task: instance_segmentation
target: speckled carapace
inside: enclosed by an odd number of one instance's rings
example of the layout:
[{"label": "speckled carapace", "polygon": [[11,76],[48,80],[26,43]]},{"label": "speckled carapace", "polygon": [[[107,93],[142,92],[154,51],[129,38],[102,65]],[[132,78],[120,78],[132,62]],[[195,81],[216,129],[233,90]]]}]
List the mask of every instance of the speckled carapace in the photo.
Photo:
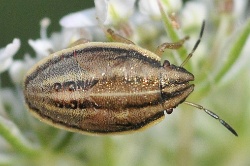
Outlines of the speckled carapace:
[{"label": "speckled carapace", "polygon": [[[189,82],[194,80],[194,76],[181,66],[176,66],[171,64],[166,60],[161,65],[161,58],[156,54],[133,44],[131,41],[126,40],[109,29],[109,33],[116,39],[123,42],[87,42],[52,54],[34,66],[27,74],[24,84],[24,94],[26,103],[30,111],[41,120],[52,125],[69,130],[89,134],[109,134],[130,132],[153,125],[163,119],[166,113],[171,113],[173,109],[183,102],[194,89],[194,85]],[[220,119],[217,115],[199,105],[187,101],[186,103],[204,111],[218,120],[233,133],[237,135],[235,131],[224,121]],[[159,47],[157,52],[161,53],[165,49],[171,47],[179,47],[184,42],[182,41],[176,44],[164,44]],[[199,39],[187,59],[189,59],[201,40]],[[200,37],[202,36],[202,31]]]},{"label": "speckled carapace", "polygon": [[159,57],[148,51],[137,46],[120,43],[93,43],[91,42],[52,54],[30,70],[26,78],[24,91],[26,103],[33,113],[45,121],[69,129],[86,132],[101,133],[108,133],[129,131],[141,128],[155,122],[164,117],[164,110],[170,111],[180,103],[192,92],[193,88],[188,82],[193,80],[194,76],[183,68],[168,64],[164,66],[161,65]]}]

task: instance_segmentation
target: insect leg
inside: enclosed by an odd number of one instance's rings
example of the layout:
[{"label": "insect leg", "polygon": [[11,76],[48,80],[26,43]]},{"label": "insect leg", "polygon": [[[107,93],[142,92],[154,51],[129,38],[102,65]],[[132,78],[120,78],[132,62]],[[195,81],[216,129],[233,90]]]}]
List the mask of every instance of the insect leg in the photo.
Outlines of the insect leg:
[{"label": "insect leg", "polygon": [[111,36],[111,37],[114,41],[128,44],[134,44],[135,45],[133,42],[126,38],[116,33],[111,29],[109,29],[111,28],[107,29],[106,33]]},{"label": "insect leg", "polygon": [[130,40],[116,33],[111,29],[109,28],[107,29],[102,23],[98,17],[96,18],[97,20],[99,25],[104,32],[107,37],[108,37],[110,36],[113,41],[124,43],[128,44],[132,44],[135,45],[134,42],[133,42]]},{"label": "insect leg", "polygon": [[74,42],[67,47],[69,48],[82,44],[90,42],[88,39],[80,38],[82,39],[79,39]]},{"label": "insect leg", "polygon": [[215,119],[216,119],[225,127],[232,133],[236,136],[238,136],[237,132],[227,123],[223,120],[216,114],[200,105],[190,102],[186,101],[184,103],[188,105],[192,106],[201,110],[202,110]]},{"label": "insect leg", "polygon": [[176,42],[172,43],[167,43],[167,42],[162,44],[158,46],[155,52],[160,58],[161,56],[165,50],[166,49],[178,49],[183,45],[185,41],[189,39],[189,36],[186,36],[186,37]]}]

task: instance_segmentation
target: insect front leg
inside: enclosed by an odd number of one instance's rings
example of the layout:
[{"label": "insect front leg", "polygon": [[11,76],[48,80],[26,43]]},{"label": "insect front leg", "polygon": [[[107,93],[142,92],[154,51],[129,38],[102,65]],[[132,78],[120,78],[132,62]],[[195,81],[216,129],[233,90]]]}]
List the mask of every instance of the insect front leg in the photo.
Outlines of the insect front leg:
[{"label": "insect front leg", "polygon": [[158,46],[155,52],[160,58],[165,50],[166,49],[178,49],[183,45],[185,41],[189,39],[189,36],[186,36],[186,37],[176,42],[171,43],[167,43],[167,42],[162,44]]}]

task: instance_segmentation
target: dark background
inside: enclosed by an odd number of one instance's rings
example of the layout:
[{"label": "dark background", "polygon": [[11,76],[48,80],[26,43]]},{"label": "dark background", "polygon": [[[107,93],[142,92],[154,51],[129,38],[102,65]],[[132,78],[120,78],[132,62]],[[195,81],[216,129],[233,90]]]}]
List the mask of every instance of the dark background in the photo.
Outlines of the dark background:
[{"label": "dark background", "polygon": [[[35,39],[40,38],[40,22],[42,18],[47,17],[51,19],[51,23],[48,29],[48,36],[52,32],[60,30],[59,20],[64,16],[70,13],[82,10],[94,6],[94,0],[70,0],[72,1],[64,0],[1,0],[0,3],[0,48],[5,47],[7,44],[12,42],[14,38],[19,38],[21,41],[21,48],[18,52],[14,57],[16,59],[22,58],[25,53],[33,53],[33,51],[28,44],[28,39]],[[8,76],[8,72],[4,72],[1,76],[1,87],[11,86]]]},{"label": "dark background", "polygon": [[39,1],[35,0],[0,0],[0,38],[1,36],[0,44],[0,48],[11,42],[16,37],[21,39],[22,48],[20,53],[24,53],[24,48],[27,48],[28,44],[27,45],[27,40],[31,38],[35,39],[40,37],[40,20],[45,17],[51,18],[51,24],[48,29],[49,33],[55,31],[60,31],[59,19],[61,18],[69,13],[79,11],[90,7],[94,5],[94,2],[91,0],[70,0],[72,1],[64,0],[43,0]]}]

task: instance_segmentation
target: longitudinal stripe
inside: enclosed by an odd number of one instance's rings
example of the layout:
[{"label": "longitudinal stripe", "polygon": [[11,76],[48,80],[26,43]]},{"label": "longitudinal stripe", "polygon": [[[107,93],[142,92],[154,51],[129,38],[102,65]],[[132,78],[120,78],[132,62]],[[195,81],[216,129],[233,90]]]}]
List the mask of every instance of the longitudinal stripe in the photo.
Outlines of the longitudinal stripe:
[{"label": "longitudinal stripe", "polygon": [[[75,99],[84,99],[94,97],[120,97],[127,96],[125,97],[132,96],[144,96],[150,94],[159,94],[160,92],[160,90],[156,90],[152,91],[137,92],[133,93],[121,92],[116,93],[112,92],[98,93],[87,93],[83,91],[78,91],[72,92],[68,95],[64,95],[67,93],[63,92],[55,92],[47,94],[46,97],[50,99],[54,99],[65,100],[65,101]],[[43,98],[46,95],[42,94],[30,93],[31,97],[32,95]]]},{"label": "longitudinal stripe", "polygon": [[[124,59],[125,62],[127,59],[134,58],[140,60],[141,60],[148,63],[153,67],[160,67],[161,65],[159,61],[151,57],[147,57],[141,53],[137,50],[132,49],[118,48],[112,47],[106,46],[108,47],[103,46],[101,47],[88,47],[80,50],[76,50],[76,54],[93,55],[97,54],[95,53],[106,52],[112,52],[119,55],[120,56],[116,56],[120,59]],[[110,59],[111,61],[116,59]],[[129,51],[129,55],[128,53]]]},{"label": "longitudinal stripe", "polygon": [[36,116],[40,116],[44,118],[42,119],[48,123],[50,123],[62,128],[66,128],[65,127],[82,132],[99,133],[105,134],[108,133],[110,134],[115,133],[130,131],[137,130],[141,128],[143,128],[147,125],[155,121],[156,121],[164,116],[164,112],[162,111],[155,114],[149,117],[144,121],[135,124],[131,123],[123,124],[125,123],[116,123],[112,124],[115,129],[116,130],[105,130],[99,129],[89,130],[88,128],[84,128],[87,126],[80,126],[75,124],[71,124],[67,122],[63,121],[63,119],[58,118],[54,118],[49,115],[44,114],[44,111],[49,111],[47,110],[41,110],[33,106],[31,103],[27,102],[27,104],[31,110],[33,110]]},{"label": "longitudinal stripe", "polygon": [[149,94],[156,94],[160,93],[160,90],[154,90],[152,91],[135,92],[133,93],[121,92],[116,92],[118,93],[114,92],[100,93],[91,94],[88,96],[92,97],[90,96],[106,97],[111,96],[115,97],[122,96],[143,96]]}]

